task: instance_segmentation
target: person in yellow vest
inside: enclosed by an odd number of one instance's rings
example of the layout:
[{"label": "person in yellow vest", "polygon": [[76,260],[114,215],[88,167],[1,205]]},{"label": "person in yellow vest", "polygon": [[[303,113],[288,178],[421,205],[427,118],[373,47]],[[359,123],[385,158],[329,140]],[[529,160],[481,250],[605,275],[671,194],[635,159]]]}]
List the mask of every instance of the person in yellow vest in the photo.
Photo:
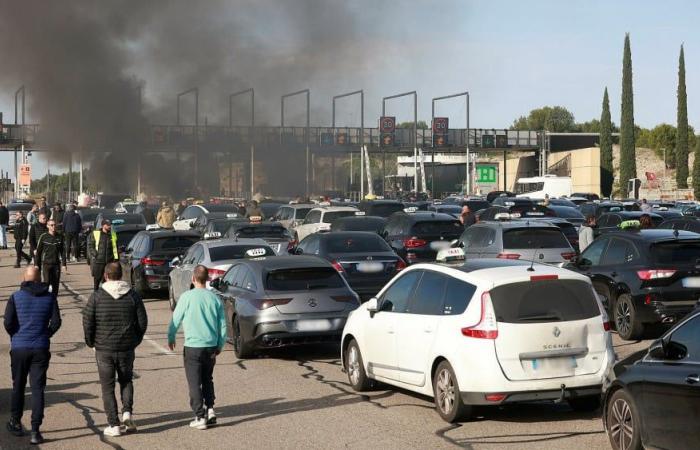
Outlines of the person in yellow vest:
[{"label": "person in yellow vest", "polygon": [[87,249],[90,255],[91,267],[91,272],[94,283],[94,291],[97,291],[103,278],[105,266],[111,262],[118,261],[117,234],[112,230],[110,221],[106,219],[101,221],[101,229],[93,231],[89,236],[88,240]]}]

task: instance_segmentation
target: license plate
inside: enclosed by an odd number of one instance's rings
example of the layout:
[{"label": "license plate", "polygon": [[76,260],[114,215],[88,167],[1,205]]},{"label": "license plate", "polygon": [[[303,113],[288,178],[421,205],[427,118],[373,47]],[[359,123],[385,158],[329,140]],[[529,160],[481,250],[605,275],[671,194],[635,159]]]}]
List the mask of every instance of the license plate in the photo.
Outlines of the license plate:
[{"label": "license plate", "polygon": [[301,332],[320,331],[330,331],[331,327],[330,321],[326,319],[320,319],[318,320],[301,320],[297,321],[296,326],[297,331]]},{"label": "license plate", "polygon": [[357,271],[364,273],[375,273],[383,271],[384,267],[383,263],[377,262],[362,262],[357,264]]},{"label": "license plate", "polygon": [[437,251],[445,249],[450,247],[450,242],[446,241],[434,241],[430,243],[430,248],[433,250]]},{"label": "license plate", "polygon": [[700,286],[700,277],[688,277],[682,279],[682,283],[683,287],[690,288],[699,288]]},{"label": "license plate", "polygon": [[571,356],[572,357],[548,358],[540,358],[531,360],[531,366],[533,371],[552,370],[557,370],[568,369],[577,367],[577,362],[575,357]]}]

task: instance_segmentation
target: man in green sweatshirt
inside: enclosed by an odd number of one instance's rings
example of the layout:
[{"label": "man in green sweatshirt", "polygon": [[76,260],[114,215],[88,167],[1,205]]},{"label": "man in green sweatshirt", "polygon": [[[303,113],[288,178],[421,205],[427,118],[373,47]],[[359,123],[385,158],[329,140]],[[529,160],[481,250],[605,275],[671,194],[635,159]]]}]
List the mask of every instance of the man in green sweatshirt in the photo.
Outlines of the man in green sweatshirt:
[{"label": "man in green sweatshirt", "polygon": [[208,277],[208,269],[199,264],[193,271],[192,281],[194,288],[184,293],[179,299],[168,328],[168,345],[171,351],[175,349],[175,336],[180,326],[184,324],[185,343],[183,352],[185,371],[189,389],[190,405],[196,416],[190,423],[190,427],[201,430],[206,430],[208,425],[216,424],[216,416],[213,408],[215,399],[213,379],[213,372],[217,357],[225,345],[227,334],[227,324],[224,306],[215,294],[205,288]]}]

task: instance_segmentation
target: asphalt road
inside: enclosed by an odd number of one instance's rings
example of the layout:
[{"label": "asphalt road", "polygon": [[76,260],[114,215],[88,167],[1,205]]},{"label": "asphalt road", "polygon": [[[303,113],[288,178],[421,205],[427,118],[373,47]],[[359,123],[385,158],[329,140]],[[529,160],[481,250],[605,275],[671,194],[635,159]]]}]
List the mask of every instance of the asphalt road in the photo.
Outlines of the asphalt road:
[{"label": "asphalt road", "polygon": [[[338,346],[324,346],[278,351],[254,360],[237,361],[229,345],[219,357],[215,371],[217,426],[202,432],[187,427],[193,415],[190,411],[181,353],[182,336],[174,354],[165,348],[170,311],[166,299],[149,299],[146,304],[149,317],[147,337],[137,350],[134,413],[139,432],[108,440],[100,433],[106,424],[93,351],[84,345],[81,320],[81,311],[92,288],[87,265],[73,263],[63,277],[59,300],[64,324],[52,341],[52,356],[47,389],[45,419],[42,429],[46,442],[41,446],[48,449],[147,448],[152,449],[193,448],[441,448],[460,447],[478,449],[604,449],[609,447],[599,415],[572,412],[566,405],[532,404],[482,410],[476,420],[455,425],[444,423],[434,410],[432,400],[403,391],[379,389],[364,396],[353,392],[340,368]],[[8,419],[11,382],[9,363],[9,338],[4,331],[0,333],[0,421],[0,449],[28,448],[28,437],[18,439],[5,431],[4,422]],[[4,312],[6,300],[18,286],[22,270],[13,268],[14,258],[11,250],[0,250],[0,313]],[[648,343],[623,343],[615,338],[617,351],[621,357],[643,347]],[[28,397],[22,424],[29,427],[30,407]]]}]

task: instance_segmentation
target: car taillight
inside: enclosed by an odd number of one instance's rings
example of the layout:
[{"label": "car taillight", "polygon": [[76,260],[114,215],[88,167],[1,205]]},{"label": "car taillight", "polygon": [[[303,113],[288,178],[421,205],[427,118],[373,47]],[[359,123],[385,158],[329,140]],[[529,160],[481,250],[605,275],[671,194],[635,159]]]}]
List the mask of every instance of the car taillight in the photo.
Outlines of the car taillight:
[{"label": "car taillight", "polygon": [[498,335],[497,321],[489,291],[482,293],[481,300],[481,314],[479,322],[475,325],[463,328],[461,330],[462,335],[468,337],[486,339],[496,339]]},{"label": "car taillight", "polygon": [[208,281],[212,281],[215,279],[219,278],[225,274],[225,270],[215,269],[208,269]]},{"label": "car taillight", "polygon": [[251,300],[252,305],[259,310],[264,310],[270,308],[274,306],[283,305],[290,303],[294,299],[290,298],[282,298],[278,299],[259,299]]},{"label": "car taillight", "polygon": [[359,303],[359,302],[356,297],[349,295],[342,295],[340,296],[331,296],[332,299],[337,302],[348,303]]},{"label": "car taillight", "polygon": [[163,260],[156,260],[149,257],[145,257],[140,259],[141,265],[159,266],[165,265],[167,261]]},{"label": "car taillight", "polygon": [[610,321],[605,320],[604,319],[603,324],[604,331],[610,331],[612,327],[612,325]]},{"label": "car taillight", "polygon": [[638,277],[642,280],[649,280],[669,278],[673,276],[676,272],[676,270],[668,269],[657,269],[655,270],[643,270],[637,271]]},{"label": "car taillight", "polygon": [[331,265],[335,268],[336,271],[340,273],[344,273],[344,270],[342,265],[338,262],[334,260],[335,261],[331,261]]},{"label": "car taillight", "polygon": [[427,241],[422,239],[418,239],[417,237],[411,237],[411,238],[403,240],[404,247],[409,248],[416,248],[425,246],[427,243]]},{"label": "car taillight", "polygon": [[566,260],[570,260],[577,255],[576,254],[575,252],[564,252],[566,253],[561,253],[562,258],[563,258]]},{"label": "car taillight", "polygon": [[399,258],[395,266],[396,273],[402,270],[407,267],[406,263],[400,258]]},{"label": "car taillight", "polygon": [[510,253],[502,253],[504,252],[497,254],[497,258],[502,259],[519,259],[521,255],[520,254]]},{"label": "car taillight", "polygon": [[558,275],[532,275],[534,276],[530,276],[530,280],[533,281],[555,280],[559,279],[558,278]]},{"label": "car taillight", "polygon": [[502,394],[498,393],[499,394],[493,393],[495,394],[484,394],[486,395],[484,397],[486,401],[493,402],[502,402],[507,396],[506,394]]}]

